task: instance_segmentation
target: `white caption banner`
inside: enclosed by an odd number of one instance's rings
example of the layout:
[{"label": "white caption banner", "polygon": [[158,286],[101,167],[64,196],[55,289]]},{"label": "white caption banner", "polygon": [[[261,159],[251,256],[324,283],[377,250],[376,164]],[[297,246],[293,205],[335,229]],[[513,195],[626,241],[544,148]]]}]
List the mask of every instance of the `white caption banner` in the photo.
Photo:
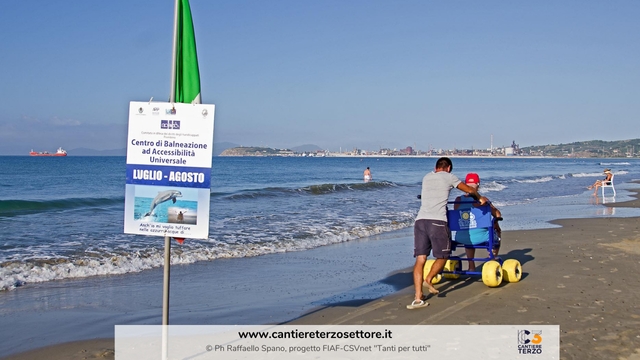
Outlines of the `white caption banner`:
[{"label": "white caption banner", "polygon": [[[168,327],[168,359],[373,359],[422,359],[443,356],[469,357],[476,359],[559,359],[559,341],[560,331],[558,325],[364,325],[240,325],[236,326],[172,325]],[[133,326],[117,325],[115,329],[115,360],[162,359],[162,325]]]}]

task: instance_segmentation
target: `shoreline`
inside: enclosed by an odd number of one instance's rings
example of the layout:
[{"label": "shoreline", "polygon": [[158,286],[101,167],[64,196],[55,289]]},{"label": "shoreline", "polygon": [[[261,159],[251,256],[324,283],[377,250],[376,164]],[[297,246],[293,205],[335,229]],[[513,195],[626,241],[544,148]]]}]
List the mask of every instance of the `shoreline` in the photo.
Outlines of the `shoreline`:
[{"label": "shoreline", "polygon": [[452,154],[430,155],[382,155],[378,154],[374,155],[360,154],[356,155],[335,153],[331,153],[330,155],[316,156],[288,155],[279,155],[275,154],[269,155],[218,155],[214,157],[231,158],[249,157],[256,158],[268,158],[272,157],[295,158],[416,158],[425,159],[423,158],[436,159],[445,156],[451,158],[470,158],[493,159],[564,159],[587,160],[599,159],[614,160],[634,160],[639,158],[637,157],[630,158],[626,157],[581,157],[555,156],[533,155],[457,155]]},{"label": "shoreline", "polygon": [[[639,270],[640,227],[638,217],[625,218],[607,217],[556,220],[551,223],[562,226],[546,229],[506,231],[502,253],[505,258],[517,258],[523,263],[524,275],[520,283],[503,285],[492,290],[475,280],[444,282],[436,285],[441,291],[441,295],[429,299],[431,305],[425,309],[408,310],[404,307],[411,301],[413,292],[410,269],[412,260],[404,245],[398,246],[395,268],[402,264],[407,266],[381,276],[377,282],[392,287],[390,294],[380,297],[358,299],[348,294],[366,292],[366,286],[344,291],[340,294],[320,299],[317,305],[292,310],[288,321],[274,323],[302,324],[561,324],[561,357],[569,359],[598,358],[618,358],[640,352],[640,340],[635,329],[640,325],[640,308],[629,300],[640,296],[640,284],[632,275]],[[41,358],[42,354],[51,359],[113,358],[112,350],[113,338],[100,338],[69,342],[56,342],[52,345],[13,354],[2,359],[20,360]],[[300,261],[307,261],[310,257],[323,262],[330,258],[332,251],[349,250],[349,242],[330,246],[318,255],[302,252],[285,254],[297,254]],[[640,207],[640,190],[632,190],[634,200],[606,205],[614,207]],[[379,258],[356,260],[362,264],[384,262],[391,256],[383,251]],[[143,316],[156,317],[157,307],[149,306]],[[323,283],[305,285],[307,290],[317,288],[320,298]],[[211,268],[204,265],[196,272],[200,275],[211,274]],[[63,313],[49,315],[54,321],[66,321]],[[375,247],[377,241],[355,241],[366,247]],[[237,286],[229,290],[241,293],[252,290]],[[197,313],[183,318],[192,320],[199,318]],[[398,242],[411,240],[411,236],[406,234]],[[159,292],[154,286],[141,291]],[[242,312],[244,304],[233,304]],[[328,278],[324,285],[331,285],[333,280]],[[383,237],[380,243],[394,240]],[[300,281],[292,275],[288,281]],[[183,286],[180,281],[172,290]],[[108,322],[108,313],[101,319]],[[331,277],[331,273],[321,275]]]},{"label": "shoreline", "polygon": [[[550,222],[562,227],[546,229],[506,231],[500,257],[518,259],[523,265],[523,277],[519,283],[503,284],[496,288],[488,288],[476,277],[442,282],[433,286],[440,290],[440,295],[429,295],[429,307],[408,311],[405,306],[413,299],[412,268],[408,267],[388,277],[409,286],[393,294],[358,306],[346,304],[334,304],[308,312],[287,324],[401,325],[560,325],[560,359],[640,359],[640,305],[634,299],[640,298],[640,281],[635,275],[640,269],[640,217],[624,218],[561,219]],[[635,200],[610,205],[617,207],[640,207],[640,190],[633,190]]]},{"label": "shoreline", "polygon": [[[440,295],[428,297],[429,307],[408,311],[405,306],[413,299],[413,286],[409,285],[396,293],[358,306],[346,304],[331,304],[303,315],[287,324],[333,324],[473,325],[560,325],[560,359],[637,359],[640,354],[640,306],[635,299],[640,298],[640,281],[635,275],[640,269],[640,218],[603,218],[599,219],[577,219],[553,221],[563,228],[505,232],[507,239],[501,250],[501,257],[518,259],[523,265],[523,279],[517,284],[503,284],[496,288],[487,288],[478,277],[448,281],[433,285],[440,290]],[[390,277],[406,284],[411,276],[411,268],[407,268]]]}]

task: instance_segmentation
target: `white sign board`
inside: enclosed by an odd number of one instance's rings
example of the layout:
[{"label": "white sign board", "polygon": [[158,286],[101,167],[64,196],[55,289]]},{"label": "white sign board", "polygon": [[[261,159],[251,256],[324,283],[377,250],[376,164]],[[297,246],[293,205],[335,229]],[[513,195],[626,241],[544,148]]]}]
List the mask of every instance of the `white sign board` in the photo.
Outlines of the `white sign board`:
[{"label": "white sign board", "polygon": [[130,234],[165,236],[183,238],[208,239],[209,221],[211,169],[213,144],[214,112],[215,106],[210,104],[194,104],[147,102],[131,102],[129,110],[129,125],[128,132],[124,232]]}]

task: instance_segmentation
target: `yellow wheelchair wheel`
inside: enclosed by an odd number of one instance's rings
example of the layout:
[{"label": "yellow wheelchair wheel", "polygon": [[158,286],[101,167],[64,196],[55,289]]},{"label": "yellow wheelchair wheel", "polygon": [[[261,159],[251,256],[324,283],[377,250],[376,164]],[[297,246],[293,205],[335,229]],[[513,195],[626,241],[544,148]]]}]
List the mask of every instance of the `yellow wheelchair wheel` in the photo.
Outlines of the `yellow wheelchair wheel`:
[{"label": "yellow wheelchair wheel", "polygon": [[487,262],[483,265],[482,272],[482,279],[484,284],[489,287],[495,287],[499,286],[502,281],[502,268],[499,262],[495,261],[496,260],[492,260]]},{"label": "yellow wheelchair wheel", "polygon": [[[443,271],[459,271],[462,269],[458,260],[447,260],[444,267]],[[444,278],[449,279],[457,279],[461,276],[458,274],[445,274],[447,273],[443,274]]]},{"label": "yellow wheelchair wheel", "polygon": [[[426,278],[429,272],[435,261],[434,259],[428,259],[425,264],[423,270],[423,280],[426,280]],[[442,274],[436,274],[438,275],[434,276],[431,283],[436,284],[440,282],[442,278]]]},{"label": "yellow wheelchair wheel", "polygon": [[513,283],[519,282],[521,278],[522,274],[522,267],[519,261],[514,259],[508,259],[503,262],[502,269],[504,279],[508,282]]}]

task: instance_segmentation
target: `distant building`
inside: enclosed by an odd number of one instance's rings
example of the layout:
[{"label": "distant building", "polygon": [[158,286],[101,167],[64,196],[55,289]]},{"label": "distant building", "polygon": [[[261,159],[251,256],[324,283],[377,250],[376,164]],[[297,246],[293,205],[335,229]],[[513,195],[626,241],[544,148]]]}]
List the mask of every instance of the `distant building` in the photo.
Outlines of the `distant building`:
[{"label": "distant building", "polygon": [[516,141],[512,141],[511,150],[512,148],[513,154],[511,155],[520,155],[521,152],[520,149],[519,145],[514,142]]}]

